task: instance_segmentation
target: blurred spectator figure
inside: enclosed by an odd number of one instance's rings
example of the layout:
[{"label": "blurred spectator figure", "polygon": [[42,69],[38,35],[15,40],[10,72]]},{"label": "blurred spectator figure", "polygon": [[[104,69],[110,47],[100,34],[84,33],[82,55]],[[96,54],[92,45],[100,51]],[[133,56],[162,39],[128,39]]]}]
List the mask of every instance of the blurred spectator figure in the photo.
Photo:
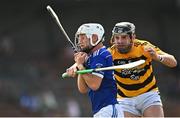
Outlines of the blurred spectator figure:
[{"label": "blurred spectator figure", "polygon": [[56,99],[53,93],[54,92],[48,91],[47,90],[44,94],[43,92],[42,99],[44,103],[44,105],[47,109],[51,109],[52,110],[57,108],[58,106],[57,100]]},{"label": "blurred spectator figure", "polygon": [[41,103],[40,101],[41,101],[39,97],[34,95],[29,95],[25,93],[26,94],[23,94],[20,98],[20,104],[23,108],[27,109],[32,112],[36,112],[39,111]]},{"label": "blurred spectator figure", "polygon": [[8,55],[12,55],[14,51],[14,45],[11,37],[9,36],[3,36],[1,39],[0,45],[1,51],[4,53],[2,54]]},{"label": "blurred spectator figure", "polygon": [[[60,66],[63,67],[64,67],[68,66],[70,62],[73,62],[73,57],[74,53],[73,49],[69,46],[65,46],[63,49],[63,51],[59,51],[58,59],[60,59],[58,61]],[[69,63],[66,63],[67,62]]]},{"label": "blurred spectator figure", "polygon": [[64,53],[66,57],[71,59],[74,54],[74,52],[72,48],[73,47],[66,46],[64,50]]},{"label": "blurred spectator figure", "polygon": [[77,101],[76,100],[71,98],[71,100],[70,98],[67,102],[67,116],[72,117],[80,117],[81,116],[81,112],[80,107]]}]

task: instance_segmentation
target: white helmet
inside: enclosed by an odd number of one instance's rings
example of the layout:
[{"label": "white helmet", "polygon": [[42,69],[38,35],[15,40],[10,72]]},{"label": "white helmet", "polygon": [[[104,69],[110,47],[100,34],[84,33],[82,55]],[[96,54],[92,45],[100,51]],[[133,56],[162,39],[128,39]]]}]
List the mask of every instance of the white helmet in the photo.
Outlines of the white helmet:
[{"label": "white helmet", "polygon": [[[78,28],[78,29],[75,35],[75,44],[77,47],[77,39],[78,35],[82,34],[86,34],[87,37],[90,38],[90,43],[92,46],[96,46],[100,41],[104,41],[104,31],[105,33],[103,26],[97,23],[87,23],[82,25]],[[98,36],[98,39],[94,44],[92,40],[92,35],[95,34]]]},{"label": "white helmet", "polygon": [[131,33],[131,34],[135,33],[135,25],[133,23],[127,22],[119,22],[121,23],[117,23],[114,27],[112,31],[112,35],[117,34],[127,34]]}]

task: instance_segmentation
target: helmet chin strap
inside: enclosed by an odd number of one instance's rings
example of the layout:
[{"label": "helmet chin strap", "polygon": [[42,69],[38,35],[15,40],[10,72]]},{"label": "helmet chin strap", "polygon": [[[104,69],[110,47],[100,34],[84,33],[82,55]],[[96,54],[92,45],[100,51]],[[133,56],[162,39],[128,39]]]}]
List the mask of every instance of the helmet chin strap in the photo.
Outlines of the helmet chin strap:
[{"label": "helmet chin strap", "polygon": [[89,47],[84,50],[82,50],[83,52],[90,53],[91,51],[92,50],[96,47],[101,41],[97,43],[97,45],[93,46],[91,44],[88,46]]},{"label": "helmet chin strap", "polygon": [[98,40],[94,43],[93,44],[92,35],[86,34],[86,35],[89,39],[89,46],[84,49],[81,49],[76,42],[77,42],[77,38],[75,38],[75,44],[76,46],[79,50],[80,51],[87,53],[88,53],[92,52],[90,51],[93,50],[93,48],[95,48],[98,44],[104,40],[104,35],[101,40]]},{"label": "helmet chin strap", "polygon": [[90,52],[94,47],[89,46],[85,49],[80,51],[87,53],[87,54],[90,53]]},{"label": "helmet chin strap", "polygon": [[94,43],[93,43],[92,39],[92,35],[88,35],[88,37],[90,40],[88,48],[84,51],[86,51],[86,53],[88,53],[96,47],[101,41],[102,40],[99,40]]}]

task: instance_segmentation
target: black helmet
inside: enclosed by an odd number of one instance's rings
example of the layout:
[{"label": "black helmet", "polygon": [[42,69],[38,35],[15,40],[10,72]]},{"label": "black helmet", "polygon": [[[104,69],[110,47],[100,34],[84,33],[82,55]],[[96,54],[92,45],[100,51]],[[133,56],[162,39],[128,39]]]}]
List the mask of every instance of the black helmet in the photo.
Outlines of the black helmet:
[{"label": "black helmet", "polygon": [[133,23],[127,22],[119,22],[121,23],[117,23],[114,27],[112,31],[112,35],[117,34],[131,34],[135,33],[135,25]]}]

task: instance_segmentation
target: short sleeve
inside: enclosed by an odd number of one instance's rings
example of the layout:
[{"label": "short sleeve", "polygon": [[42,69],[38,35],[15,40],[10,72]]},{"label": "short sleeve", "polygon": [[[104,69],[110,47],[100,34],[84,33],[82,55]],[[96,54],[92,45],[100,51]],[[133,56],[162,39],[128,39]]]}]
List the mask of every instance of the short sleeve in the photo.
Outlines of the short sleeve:
[{"label": "short sleeve", "polygon": [[[98,68],[102,68],[107,66],[106,61],[106,59],[100,56],[95,56],[97,57],[94,57],[91,64],[91,68],[93,69]],[[104,71],[97,71],[99,72],[95,72],[91,73],[102,78],[104,77]]]},{"label": "short sleeve", "polygon": [[163,54],[164,52],[158,47],[154,45],[147,41],[143,43],[144,48],[146,46],[153,47],[151,48],[155,49],[155,51],[159,54]]}]

